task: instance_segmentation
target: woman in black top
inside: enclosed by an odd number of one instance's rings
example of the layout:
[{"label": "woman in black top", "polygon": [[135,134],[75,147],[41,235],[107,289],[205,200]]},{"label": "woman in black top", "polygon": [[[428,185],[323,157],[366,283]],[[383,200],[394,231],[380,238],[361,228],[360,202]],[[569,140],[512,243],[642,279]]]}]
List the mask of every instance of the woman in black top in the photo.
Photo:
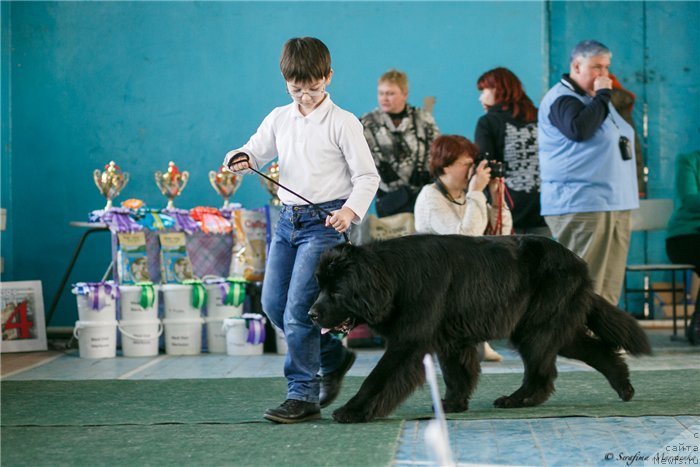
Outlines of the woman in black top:
[{"label": "woman in black top", "polygon": [[547,236],[551,234],[540,213],[540,200],[539,189],[540,185],[537,138],[537,110],[523,89],[522,84],[515,74],[506,68],[500,67],[488,71],[478,78],[477,87],[480,91],[479,100],[487,113],[478,120],[475,132],[475,142],[479,148],[482,158],[504,162],[506,184],[514,205],[511,210],[515,232],[521,234],[535,234]]}]

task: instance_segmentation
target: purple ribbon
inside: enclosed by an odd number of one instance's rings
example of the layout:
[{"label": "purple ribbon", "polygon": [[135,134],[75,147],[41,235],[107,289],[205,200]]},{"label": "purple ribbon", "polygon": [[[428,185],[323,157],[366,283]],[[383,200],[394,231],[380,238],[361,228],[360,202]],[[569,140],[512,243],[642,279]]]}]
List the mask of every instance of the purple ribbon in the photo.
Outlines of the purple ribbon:
[{"label": "purple ribbon", "polygon": [[138,224],[130,217],[131,211],[126,208],[112,208],[106,211],[105,211],[102,217],[102,222],[108,225],[110,229],[113,233],[134,232],[142,230],[142,226]]},{"label": "purple ribbon", "polygon": [[226,290],[226,280],[220,277],[214,278],[209,278],[205,277],[203,282],[207,285],[219,285],[219,291],[221,294],[221,303],[224,303],[224,300],[226,300],[226,295],[228,295],[228,290]]},{"label": "purple ribbon", "polygon": [[231,221],[233,212],[242,208],[242,205],[239,203],[230,203],[229,205],[221,208],[219,210],[222,216],[223,217],[228,220]]},{"label": "purple ribbon", "polygon": [[246,321],[247,333],[246,342],[255,345],[263,343],[265,340],[265,328],[263,315],[258,314],[246,313],[241,316]]},{"label": "purple ribbon", "polygon": [[245,298],[245,280],[239,280],[230,278],[226,279],[222,277],[213,278],[205,279],[204,283],[208,285],[217,285],[219,289],[219,293],[221,296],[221,303],[224,305],[240,306]]},{"label": "purple ribbon", "polygon": [[228,293],[226,286],[226,282],[224,281],[220,281],[222,282],[217,282],[221,295],[221,302],[225,304],[225,300]]},{"label": "purple ribbon", "polygon": [[175,225],[177,229],[183,231],[188,234],[191,234],[199,230],[197,223],[191,218],[188,211],[181,209],[174,208],[161,211],[175,219]]},{"label": "purple ribbon", "polygon": [[[106,296],[111,296],[114,300],[119,299],[120,295],[118,286],[115,285],[113,281],[107,281],[103,282],[83,282],[74,284],[73,294],[82,295],[88,295],[89,297],[88,302],[92,310],[101,310],[105,305],[105,300]],[[100,287],[104,288],[104,294],[100,293]]]}]

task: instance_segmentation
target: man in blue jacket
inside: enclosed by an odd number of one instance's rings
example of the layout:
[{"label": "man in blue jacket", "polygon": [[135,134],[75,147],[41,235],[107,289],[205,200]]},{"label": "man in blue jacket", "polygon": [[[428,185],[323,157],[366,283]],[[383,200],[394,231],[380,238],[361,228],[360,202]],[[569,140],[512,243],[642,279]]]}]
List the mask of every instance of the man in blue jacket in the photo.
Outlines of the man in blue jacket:
[{"label": "man in blue jacket", "polygon": [[610,102],[612,85],[609,72],[612,54],[606,46],[594,40],[587,40],[576,45],[570,56],[570,70],[545,96],[540,104],[538,120],[538,137],[541,178],[541,212],[556,239],[587,262],[596,292],[613,304],[617,304],[621,291],[631,232],[631,210],[639,207],[634,155],[634,130],[616,111]]}]

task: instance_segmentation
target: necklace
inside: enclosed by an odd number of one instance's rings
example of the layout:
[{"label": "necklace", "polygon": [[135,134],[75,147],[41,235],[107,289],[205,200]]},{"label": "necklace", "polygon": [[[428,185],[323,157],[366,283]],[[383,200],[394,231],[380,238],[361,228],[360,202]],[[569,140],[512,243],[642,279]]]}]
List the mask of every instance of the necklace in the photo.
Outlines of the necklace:
[{"label": "necklace", "polygon": [[464,201],[460,202],[456,201],[449,192],[447,188],[439,178],[440,177],[436,177],[435,180],[435,184],[438,189],[441,193],[444,196],[451,202],[457,205],[463,206],[466,202],[466,197]]}]

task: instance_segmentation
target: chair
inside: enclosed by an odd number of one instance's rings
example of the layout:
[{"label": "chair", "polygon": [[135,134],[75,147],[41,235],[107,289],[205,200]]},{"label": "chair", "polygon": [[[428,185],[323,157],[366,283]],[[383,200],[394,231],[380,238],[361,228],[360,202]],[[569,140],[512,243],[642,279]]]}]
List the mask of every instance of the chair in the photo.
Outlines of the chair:
[{"label": "chair", "polygon": [[[624,291],[625,309],[629,311],[628,306],[628,293],[644,293],[644,305],[642,317],[647,319],[653,316],[654,302],[654,293],[659,292],[671,292],[671,302],[673,313],[673,334],[672,339],[677,337],[676,294],[677,273],[682,273],[684,316],[684,331],[688,321],[688,299],[690,292],[690,276],[695,267],[690,264],[669,264],[627,264],[625,272],[624,285]],[[669,199],[642,199],[640,203],[640,208],[632,212],[632,231],[648,232],[665,230],[669,219],[673,211],[673,201]],[[666,271],[671,273],[671,288],[654,288],[649,275],[655,271]],[[627,275],[631,273],[640,273],[644,274],[643,283],[643,288],[639,289],[628,287]]]}]

